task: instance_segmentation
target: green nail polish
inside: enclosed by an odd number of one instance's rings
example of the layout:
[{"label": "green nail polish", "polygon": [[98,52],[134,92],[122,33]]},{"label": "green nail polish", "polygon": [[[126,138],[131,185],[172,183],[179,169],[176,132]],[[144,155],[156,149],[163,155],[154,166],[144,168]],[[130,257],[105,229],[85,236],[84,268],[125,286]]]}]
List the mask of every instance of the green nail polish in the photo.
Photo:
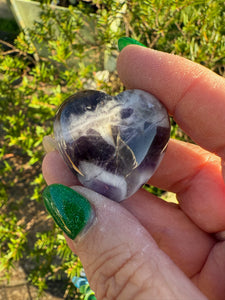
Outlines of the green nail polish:
[{"label": "green nail polish", "polygon": [[93,217],[93,211],[91,205],[87,199],[72,189],[66,186],[59,184],[53,184],[45,188],[43,192],[43,197],[46,208],[53,218],[56,223],[71,239],[75,239],[75,238],[90,221]]},{"label": "green nail polish", "polygon": [[133,44],[141,46],[146,47],[145,45],[139,42],[132,38],[128,37],[123,37],[118,40],[118,45],[119,51],[120,51],[127,46]]}]

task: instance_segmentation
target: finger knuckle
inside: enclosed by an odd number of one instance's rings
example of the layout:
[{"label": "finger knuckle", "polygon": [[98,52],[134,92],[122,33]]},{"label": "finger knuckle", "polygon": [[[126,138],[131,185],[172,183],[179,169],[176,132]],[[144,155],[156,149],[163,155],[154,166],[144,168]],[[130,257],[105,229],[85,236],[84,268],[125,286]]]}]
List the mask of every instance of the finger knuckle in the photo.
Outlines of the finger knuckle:
[{"label": "finger knuckle", "polygon": [[127,245],[120,245],[103,253],[93,264],[91,267],[92,270],[91,279],[95,286],[93,287],[97,295],[97,299],[105,299],[109,300],[114,299],[124,299],[128,300],[131,299],[135,299],[134,294],[138,294],[141,288],[142,293],[146,286],[142,286],[138,280],[140,274],[139,273],[141,269],[141,263],[138,257],[137,253],[131,251]]}]

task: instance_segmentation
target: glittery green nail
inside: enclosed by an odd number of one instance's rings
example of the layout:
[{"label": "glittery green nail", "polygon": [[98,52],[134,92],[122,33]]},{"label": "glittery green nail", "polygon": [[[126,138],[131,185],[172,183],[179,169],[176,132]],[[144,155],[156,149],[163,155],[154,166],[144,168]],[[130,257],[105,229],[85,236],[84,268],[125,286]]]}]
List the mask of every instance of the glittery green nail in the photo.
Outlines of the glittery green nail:
[{"label": "glittery green nail", "polygon": [[120,51],[127,46],[133,44],[141,46],[146,47],[145,45],[139,42],[132,38],[128,37],[121,37],[118,41],[118,45],[119,51]]},{"label": "glittery green nail", "polygon": [[75,239],[75,238],[85,227],[90,221],[93,217],[93,211],[91,205],[87,199],[72,189],[66,186],[59,184],[53,184],[45,188],[43,192],[43,197],[45,205],[48,211],[51,215],[56,223],[71,239]]}]

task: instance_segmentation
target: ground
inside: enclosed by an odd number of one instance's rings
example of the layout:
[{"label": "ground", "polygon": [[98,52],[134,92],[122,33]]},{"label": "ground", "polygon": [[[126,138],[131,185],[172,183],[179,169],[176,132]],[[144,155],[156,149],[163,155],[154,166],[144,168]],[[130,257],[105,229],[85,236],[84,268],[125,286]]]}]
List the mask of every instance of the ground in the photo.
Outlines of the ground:
[{"label": "ground", "polygon": [[[1,281],[0,282],[0,300],[32,300],[37,299],[38,293],[37,289],[26,281],[26,276],[25,272],[22,267],[18,264],[12,272],[12,275],[9,283],[7,280]],[[51,295],[51,293],[46,293],[39,299],[44,300],[59,300],[63,298],[61,298]],[[0,273],[0,277],[1,279],[1,275]]]}]

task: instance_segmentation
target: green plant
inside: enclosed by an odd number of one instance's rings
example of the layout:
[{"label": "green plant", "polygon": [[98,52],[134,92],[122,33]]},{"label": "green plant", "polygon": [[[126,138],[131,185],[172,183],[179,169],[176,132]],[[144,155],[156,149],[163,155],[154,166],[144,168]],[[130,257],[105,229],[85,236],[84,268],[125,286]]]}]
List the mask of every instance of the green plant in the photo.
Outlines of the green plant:
[{"label": "green plant", "polygon": [[13,20],[11,20],[0,18],[0,31],[11,32],[9,33],[14,33],[18,34],[19,33],[19,29],[17,23]]},{"label": "green plant", "polygon": [[[125,1],[111,0],[103,1],[93,0],[96,10],[91,10],[80,1],[76,8],[69,7],[68,11],[59,11],[44,5],[41,19],[37,21],[34,29],[19,33],[12,46],[2,40],[2,47],[0,51],[0,110],[1,118],[0,131],[1,137],[0,158],[0,174],[1,178],[0,193],[1,214],[0,219],[0,238],[1,242],[0,265],[8,272],[16,260],[29,260],[29,280],[42,291],[47,288],[49,281],[61,279],[65,285],[62,294],[64,298],[75,297],[83,300],[84,295],[78,293],[69,279],[75,275],[78,277],[82,266],[78,258],[72,255],[64,240],[60,230],[53,223],[46,213],[41,200],[41,193],[45,185],[41,172],[41,161],[43,157],[42,140],[44,135],[51,134],[54,115],[59,104],[69,95],[90,85],[95,85],[97,89],[103,89],[112,94],[120,92],[123,88],[115,71],[110,72],[110,79],[108,83],[98,79],[96,72],[104,69],[104,59],[113,53],[117,53],[117,39],[122,36],[131,36],[150,47],[184,56],[208,67],[224,77],[225,68],[225,36],[224,31],[225,3],[221,0],[211,1],[195,0],[154,0],[150,1],[135,0]],[[187,138],[172,119],[172,137],[187,140]],[[162,191],[151,187],[146,188],[160,196]],[[93,36],[85,34],[84,26]]]}]

